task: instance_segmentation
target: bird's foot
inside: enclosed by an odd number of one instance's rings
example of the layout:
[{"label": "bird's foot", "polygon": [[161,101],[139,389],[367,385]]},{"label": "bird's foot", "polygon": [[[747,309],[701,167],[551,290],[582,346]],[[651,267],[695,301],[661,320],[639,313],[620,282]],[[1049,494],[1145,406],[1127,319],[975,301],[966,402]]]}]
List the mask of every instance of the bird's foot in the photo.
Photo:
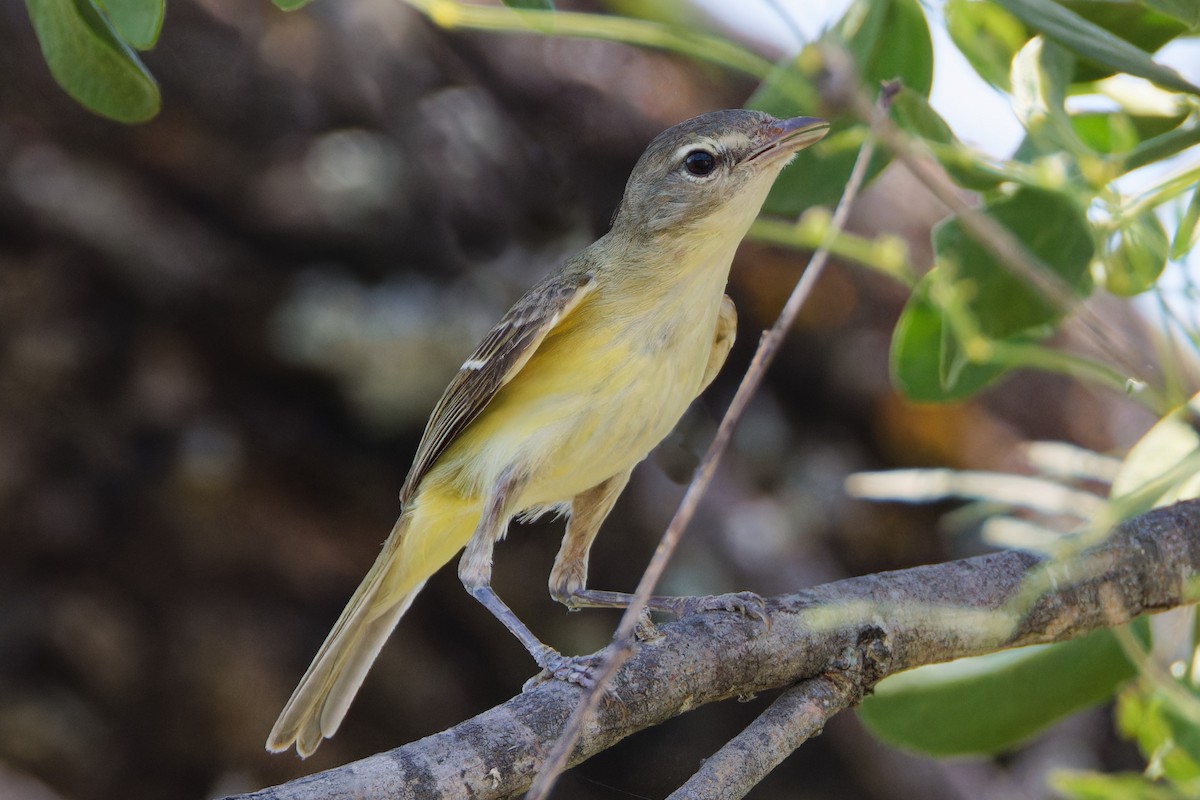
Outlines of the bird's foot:
[{"label": "bird's foot", "polygon": [[527,680],[521,691],[526,692],[549,680],[558,680],[575,684],[585,689],[591,689],[595,683],[594,675],[599,665],[599,659],[597,655],[565,657],[552,648],[546,647],[542,653],[535,655],[535,659],[543,671]]},{"label": "bird's foot", "polygon": [[766,601],[756,593],[745,591],[735,593],[683,598],[679,615],[681,616],[712,611],[723,611],[738,614],[761,624],[770,629],[770,620],[767,614]]}]

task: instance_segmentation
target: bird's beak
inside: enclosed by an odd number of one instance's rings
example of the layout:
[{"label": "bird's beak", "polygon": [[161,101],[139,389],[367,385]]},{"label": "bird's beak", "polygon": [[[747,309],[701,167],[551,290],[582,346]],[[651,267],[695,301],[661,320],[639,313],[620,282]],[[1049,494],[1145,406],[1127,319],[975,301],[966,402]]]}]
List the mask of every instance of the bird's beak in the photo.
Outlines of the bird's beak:
[{"label": "bird's beak", "polygon": [[745,160],[752,161],[762,158],[765,163],[788,157],[823,138],[829,130],[829,123],[824,119],[805,117],[796,117],[778,122],[767,130],[762,144]]}]

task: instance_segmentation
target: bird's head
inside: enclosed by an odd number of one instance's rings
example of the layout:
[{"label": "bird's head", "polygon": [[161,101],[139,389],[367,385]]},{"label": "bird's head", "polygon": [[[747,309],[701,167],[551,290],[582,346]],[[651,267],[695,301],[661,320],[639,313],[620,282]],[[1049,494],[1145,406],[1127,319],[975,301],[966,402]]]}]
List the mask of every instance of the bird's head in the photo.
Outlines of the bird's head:
[{"label": "bird's head", "polygon": [[614,231],[639,239],[661,235],[705,234],[742,236],[758,212],[776,177],[797,151],[820,140],[828,131],[829,123],[817,118],[802,117],[780,120],[760,111],[739,109],[710,112],[675,125],[654,138],[634,168],[614,221]]}]

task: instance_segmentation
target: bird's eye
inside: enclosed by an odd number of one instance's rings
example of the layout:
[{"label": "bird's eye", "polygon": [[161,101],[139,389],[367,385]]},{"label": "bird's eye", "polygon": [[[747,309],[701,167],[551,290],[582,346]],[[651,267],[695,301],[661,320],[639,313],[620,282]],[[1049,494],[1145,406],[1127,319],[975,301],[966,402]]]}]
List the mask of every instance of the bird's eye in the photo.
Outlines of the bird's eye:
[{"label": "bird's eye", "polygon": [[705,150],[698,149],[690,152],[685,156],[683,164],[688,173],[694,176],[701,177],[709,175],[716,167],[716,157],[711,153]]}]

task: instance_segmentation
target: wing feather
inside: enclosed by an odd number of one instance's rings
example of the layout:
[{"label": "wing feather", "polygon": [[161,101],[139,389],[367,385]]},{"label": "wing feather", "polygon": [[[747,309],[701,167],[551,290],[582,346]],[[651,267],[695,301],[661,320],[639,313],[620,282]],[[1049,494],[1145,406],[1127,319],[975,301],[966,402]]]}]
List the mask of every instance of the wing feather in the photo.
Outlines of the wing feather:
[{"label": "wing feather", "polygon": [[428,470],[455,439],[483,410],[499,390],[518,373],[550,331],[593,289],[593,276],[590,271],[573,274],[564,271],[552,274],[525,294],[487,335],[455,375],[431,415],[416,453],[413,464],[400,494],[401,504],[407,503]]}]

